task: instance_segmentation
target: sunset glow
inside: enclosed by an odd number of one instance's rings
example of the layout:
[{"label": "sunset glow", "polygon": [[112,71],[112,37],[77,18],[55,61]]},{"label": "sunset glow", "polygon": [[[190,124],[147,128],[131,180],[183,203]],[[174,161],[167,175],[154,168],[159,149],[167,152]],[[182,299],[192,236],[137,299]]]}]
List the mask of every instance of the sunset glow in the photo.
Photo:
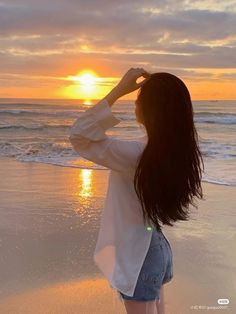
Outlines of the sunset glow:
[{"label": "sunset glow", "polygon": [[[19,3],[3,0],[0,4],[0,21],[4,21],[0,38],[0,56],[1,60],[0,75],[0,98],[78,98],[87,101],[104,97],[115,85],[130,67],[142,67],[152,73],[160,71],[173,73],[181,78],[189,88],[193,99],[236,99],[236,68],[235,64],[236,46],[235,25],[236,17],[236,2],[232,0],[224,2],[216,0],[178,1],[165,1],[159,3],[144,1],[133,2],[128,0],[121,6],[114,2],[95,2],[92,10],[89,2],[82,1],[70,2],[65,1],[39,2],[35,3],[29,0],[24,0]],[[126,99],[135,99],[137,91],[122,97]]]},{"label": "sunset glow", "polygon": [[96,99],[99,92],[98,84],[97,79],[97,75],[94,71],[90,70],[83,70],[76,75],[74,76],[69,76],[65,79],[69,81],[70,85],[63,87],[61,91],[59,91],[59,95],[61,92],[61,95],[69,98],[76,99],[83,99],[87,102],[88,102],[92,99]]}]

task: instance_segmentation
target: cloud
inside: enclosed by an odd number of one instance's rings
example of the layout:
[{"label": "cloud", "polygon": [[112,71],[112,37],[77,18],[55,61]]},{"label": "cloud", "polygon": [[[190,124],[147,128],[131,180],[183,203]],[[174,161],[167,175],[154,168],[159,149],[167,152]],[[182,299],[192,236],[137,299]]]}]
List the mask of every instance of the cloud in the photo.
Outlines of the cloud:
[{"label": "cloud", "polygon": [[[4,73],[60,76],[72,74],[75,69],[92,64],[98,70],[104,68],[104,75],[109,72],[113,75],[123,72],[128,66],[142,65],[154,71],[167,69],[176,73],[181,73],[193,79],[212,77],[213,72],[199,73],[198,68],[214,69],[235,68],[236,60],[236,3],[231,0],[224,2],[217,0],[202,1],[176,0],[138,0],[134,1],[90,0],[53,0],[49,1],[23,0],[13,0],[9,1],[0,1],[0,72]],[[234,79],[234,75],[226,77]]]},{"label": "cloud", "polygon": [[171,36],[175,38],[194,39],[215,39],[223,38],[231,34],[235,34],[236,18],[236,12],[219,11],[190,9],[186,10],[182,8],[187,1],[137,1],[133,2],[129,1],[118,1],[120,2],[102,0],[98,1],[52,1],[48,2],[44,1],[34,1],[11,1],[9,6],[7,2],[1,7],[0,14],[0,33],[2,36],[35,34],[48,35],[64,34],[78,36],[87,37],[99,36],[104,37],[109,36],[110,40],[112,34],[125,41],[132,42],[132,38],[137,43],[139,38],[146,41],[162,37],[164,32],[170,33]]}]

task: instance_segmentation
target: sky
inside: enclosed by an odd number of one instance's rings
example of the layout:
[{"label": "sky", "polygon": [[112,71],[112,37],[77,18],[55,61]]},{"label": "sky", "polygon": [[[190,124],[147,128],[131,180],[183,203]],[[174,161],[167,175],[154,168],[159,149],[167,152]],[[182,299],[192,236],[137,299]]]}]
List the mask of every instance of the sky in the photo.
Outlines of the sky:
[{"label": "sky", "polygon": [[[196,1],[180,0],[121,0],[117,1],[109,0],[46,0],[10,0],[0,1],[0,98],[67,98],[98,99],[103,97],[114,87],[129,68],[134,67],[141,67],[150,72],[170,72],[180,77],[186,84],[193,100],[216,99],[236,99],[236,0],[219,1],[215,0]],[[135,99],[137,92],[122,97],[126,99]],[[90,74],[90,80],[79,80],[86,74]]]}]

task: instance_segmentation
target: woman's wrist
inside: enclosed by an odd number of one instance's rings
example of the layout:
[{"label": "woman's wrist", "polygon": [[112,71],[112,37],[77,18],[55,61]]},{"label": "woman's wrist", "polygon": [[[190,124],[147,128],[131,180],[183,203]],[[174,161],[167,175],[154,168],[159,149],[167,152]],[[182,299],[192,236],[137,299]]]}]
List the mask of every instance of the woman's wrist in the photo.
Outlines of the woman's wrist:
[{"label": "woman's wrist", "polygon": [[114,102],[118,99],[124,95],[121,95],[121,94],[117,87],[115,87],[103,98],[106,99],[110,107],[111,106],[112,106]]}]

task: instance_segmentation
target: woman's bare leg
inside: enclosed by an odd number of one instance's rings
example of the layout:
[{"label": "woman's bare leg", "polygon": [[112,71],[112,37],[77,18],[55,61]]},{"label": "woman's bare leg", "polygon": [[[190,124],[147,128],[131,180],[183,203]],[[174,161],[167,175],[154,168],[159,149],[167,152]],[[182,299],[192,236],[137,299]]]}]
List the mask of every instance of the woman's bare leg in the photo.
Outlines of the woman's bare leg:
[{"label": "woman's bare leg", "polygon": [[157,314],[156,301],[149,301],[145,302],[130,300],[124,300],[124,304],[126,309],[126,313],[129,314]]},{"label": "woman's bare leg", "polygon": [[160,300],[157,300],[156,303],[157,314],[165,314],[164,296],[164,285],[162,285],[160,292]]},{"label": "woman's bare leg", "polygon": [[146,302],[143,302],[131,300],[124,300],[124,303],[126,311],[127,314],[146,314]]}]

